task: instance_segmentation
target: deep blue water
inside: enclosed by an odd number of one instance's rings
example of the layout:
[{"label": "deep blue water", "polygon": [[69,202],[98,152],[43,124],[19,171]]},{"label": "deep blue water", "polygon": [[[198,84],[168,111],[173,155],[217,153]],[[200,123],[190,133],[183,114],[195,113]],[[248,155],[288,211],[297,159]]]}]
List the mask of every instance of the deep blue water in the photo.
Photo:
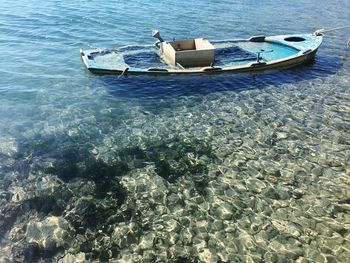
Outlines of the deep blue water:
[{"label": "deep blue water", "polygon": [[[227,74],[203,76],[134,76],[124,77],[91,75],[80,60],[79,48],[114,48],[126,45],[152,45],[151,29],[158,28],[164,38],[203,37],[215,40],[264,35],[308,33],[320,28],[328,28],[350,24],[349,16],[350,2],[345,0],[333,1],[320,0],[262,1],[104,1],[2,0],[0,4],[0,189],[1,202],[0,262],[19,262],[29,254],[34,261],[42,258],[56,262],[62,256],[67,256],[69,246],[72,257],[81,252],[86,260],[106,260],[105,255],[109,258],[149,262],[182,259],[205,262],[258,260],[273,262],[306,258],[317,262],[326,254],[341,262],[349,255],[328,243],[326,250],[320,240],[335,236],[342,240],[339,245],[349,249],[344,240],[349,233],[349,221],[339,219],[349,210],[343,204],[349,201],[350,79],[350,47],[345,45],[350,36],[350,29],[327,34],[314,62],[294,69],[256,74]],[[88,228],[99,249],[82,249],[83,241],[67,241],[63,245],[45,232],[37,241],[28,229],[41,228],[35,222],[46,222],[51,215],[67,221],[70,236],[87,235]],[[280,240],[290,240],[275,221],[277,217],[289,226],[298,211],[301,218],[313,218],[323,226],[312,227],[300,222],[300,235],[289,234],[296,240],[287,244]],[[205,236],[199,229],[200,220],[235,228],[235,234],[228,232],[223,236],[213,227],[207,229]],[[88,197],[100,217],[79,211],[80,197]],[[255,225],[269,225],[282,236],[259,235],[248,227]],[[173,200],[174,194],[181,199],[182,212],[173,210],[175,203],[158,201],[157,196],[167,193],[163,200]],[[256,203],[267,203],[266,213],[250,207],[253,197]],[[132,231],[126,245],[122,241],[124,230],[134,227],[134,223],[140,227]],[[266,189],[259,191],[250,188],[252,180],[262,181]],[[154,245],[140,250],[149,234],[155,236]],[[40,240],[53,239],[59,249],[49,249]],[[283,218],[280,208],[298,206],[297,212],[286,211]],[[222,200],[232,200],[235,209],[221,205]],[[132,210],[144,215],[151,224],[145,224]],[[162,231],[173,227],[170,218],[181,223],[175,230]],[[283,254],[276,244],[282,243],[291,252]],[[309,230],[315,238],[309,242],[303,237]],[[116,213],[124,220],[105,221]],[[110,239],[109,244],[101,243],[100,234]],[[55,206],[39,202],[40,198],[49,199]],[[330,198],[339,205],[337,209],[327,203]],[[63,188],[75,193],[60,196]],[[172,233],[176,234],[173,241],[158,241],[162,238],[169,240]],[[99,229],[101,225],[110,225],[110,231]],[[144,199],[155,205],[147,209]],[[191,242],[186,243],[189,234],[183,231],[191,231]],[[38,244],[33,253],[29,244]],[[56,188],[56,178],[64,185]],[[330,221],[341,226],[336,231]],[[168,208],[167,218],[160,211]],[[290,194],[289,198],[282,198],[282,192]],[[227,218],[226,210],[234,216]],[[209,242],[208,234],[216,240]],[[79,186],[79,182],[92,188]],[[83,218],[77,224],[76,217]]]}]

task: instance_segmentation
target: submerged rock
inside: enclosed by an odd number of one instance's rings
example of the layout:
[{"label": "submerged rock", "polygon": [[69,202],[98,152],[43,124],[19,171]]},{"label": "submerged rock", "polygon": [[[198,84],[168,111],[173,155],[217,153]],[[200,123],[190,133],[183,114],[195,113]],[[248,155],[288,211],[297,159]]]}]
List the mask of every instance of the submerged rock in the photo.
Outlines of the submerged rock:
[{"label": "submerged rock", "polygon": [[152,249],[154,244],[156,235],[154,233],[150,232],[151,233],[144,234],[140,240],[139,246],[140,248],[145,250]]},{"label": "submerged rock", "polygon": [[302,231],[301,227],[294,223],[281,220],[272,220],[272,225],[278,230],[283,233],[288,234],[296,238],[297,238],[300,236],[301,236]]},{"label": "submerged rock", "polygon": [[68,222],[64,218],[60,217],[51,216],[42,221],[36,222],[28,222],[27,229],[25,234],[25,238],[28,243],[35,243],[39,245],[41,249],[50,251],[50,252],[54,253],[61,248],[68,248],[72,239],[72,233],[71,228]]},{"label": "submerged rock", "polygon": [[81,253],[79,253],[75,255],[69,253],[67,254],[62,258],[58,260],[58,263],[82,263],[86,262],[85,259],[85,253],[79,252]]},{"label": "submerged rock", "polygon": [[254,193],[260,193],[266,188],[266,184],[262,181],[261,180],[252,178],[252,179],[247,180],[247,188]]},{"label": "submerged rock", "polygon": [[198,255],[201,262],[218,262],[219,258],[216,251],[211,250],[207,248],[203,248],[198,251]]},{"label": "submerged rock", "polygon": [[69,223],[63,217],[50,216],[41,221],[32,221],[27,224],[26,231],[22,234],[20,234],[20,228],[17,235],[11,237],[13,242],[11,245],[11,254],[12,262],[36,262],[40,260],[46,261],[52,258],[57,254],[72,247],[74,242],[73,235],[74,234]]},{"label": "submerged rock", "polygon": [[224,220],[228,220],[232,219],[233,215],[233,208],[229,203],[223,202],[219,204],[214,204],[210,211],[210,213],[220,219]]}]

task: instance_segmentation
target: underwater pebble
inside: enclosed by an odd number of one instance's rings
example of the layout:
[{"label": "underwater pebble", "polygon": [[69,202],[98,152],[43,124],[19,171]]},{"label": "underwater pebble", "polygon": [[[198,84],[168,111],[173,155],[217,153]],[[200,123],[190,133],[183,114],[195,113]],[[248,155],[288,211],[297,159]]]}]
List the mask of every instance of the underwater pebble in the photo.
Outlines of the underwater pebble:
[{"label": "underwater pebble", "polygon": [[154,240],[156,236],[153,232],[145,234],[141,237],[139,245],[141,249],[146,249],[144,250],[151,249],[152,249],[154,242]]},{"label": "underwater pebble", "polygon": [[193,242],[193,246],[192,244],[194,250],[198,253],[207,247],[207,242],[200,236],[201,237],[197,237],[195,236],[192,241]]},{"label": "underwater pebble", "polygon": [[170,218],[171,219],[165,220],[164,224],[166,231],[171,232],[177,233],[180,229],[181,227],[178,221],[174,219]]},{"label": "underwater pebble", "polygon": [[321,243],[330,248],[333,250],[342,245],[343,245],[344,241],[343,236],[342,238],[339,234],[335,234],[335,233],[330,237],[326,237],[322,236],[320,243]]},{"label": "underwater pebble", "polygon": [[86,262],[85,259],[85,253],[79,252],[81,253],[74,254],[76,255],[71,254],[67,254],[62,258],[58,260],[58,263],[82,263]]},{"label": "underwater pebble", "polygon": [[14,202],[18,203],[22,202],[27,198],[27,194],[26,193],[22,187],[13,187],[10,191],[10,192],[12,195],[11,201]]},{"label": "underwater pebble", "polygon": [[222,220],[214,220],[211,224],[210,226],[211,228],[214,232],[219,231],[223,229],[224,229],[224,224]]},{"label": "underwater pebble", "polygon": [[214,202],[211,207],[210,210],[210,214],[224,220],[229,220],[232,218],[234,209],[232,205],[229,204],[229,203],[222,200],[217,200],[217,202]]},{"label": "underwater pebble", "polygon": [[207,220],[203,220],[199,221],[199,220],[195,222],[195,226],[198,231],[201,232],[207,232],[209,229],[209,224]]},{"label": "underwater pebble", "polygon": [[326,257],[321,253],[320,252],[320,251],[313,249],[309,249],[306,253],[307,257],[311,260],[315,262],[326,263],[327,261]]},{"label": "underwater pebble", "polygon": [[51,251],[55,251],[61,247],[67,247],[69,243],[68,244],[70,233],[70,227],[68,222],[64,219],[60,217],[51,216],[42,221],[38,222],[30,222],[28,223],[25,235],[26,241],[29,243],[36,243],[40,245],[43,249],[47,249]]},{"label": "underwater pebble", "polygon": [[218,258],[219,259],[216,253],[210,252],[212,251],[206,248],[202,248],[198,253],[199,259],[203,262],[218,262]]},{"label": "underwater pebble", "polygon": [[288,134],[283,132],[276,132],[276,135],[277,139],[282,140],[283,139],[287,139],[288,138]]},{"label": "underwater pebble", "polygon": [[312,169],[312,174],[316,176],[321,176],[323,173],[323,168],[321,167],[316,167]]},{"label": "underwater pebble", "polygon": [[266,184],[260,180],[256,179],[251,179],[247,180],[247,188],[251,191],[256,193],[260,193],[266,188]]},{"label": "underwater pebble", "polygon": [[193,235],[192,231],[189,229],[185,228],[184,230],[183,228],[179,234],[179,241],[184,245],[190,245],[192,241]]}]

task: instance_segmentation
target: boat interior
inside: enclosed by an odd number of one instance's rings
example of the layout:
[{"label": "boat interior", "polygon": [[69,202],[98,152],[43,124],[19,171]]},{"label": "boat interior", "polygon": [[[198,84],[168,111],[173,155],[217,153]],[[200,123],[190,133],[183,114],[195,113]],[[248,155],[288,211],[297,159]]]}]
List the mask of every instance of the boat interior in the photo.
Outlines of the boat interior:
[{"label": "boat interior", "polygon": [[[300,50],[291,46],[271,41],[264,41],[235,40],[231,41],[224,41],[212,42],[213,50],[215,58],[210,66],[227,67],[244,65],[255,61],[262,62],[267,62],[284,58],[291,56],[296,55]],[[114,69],[119,68],[145,69],[152,68],[175,69],[195,69],[207,65],[192,66],[188,66],[184,63],[175,63],[169,62],[169,59],[162,54],[157,49],[150,46],[129,46],[121,48],[90,53],[89,58],[101,67]],[[183,41],[179,51],[195,51],[197,46],[195,41],[188,41],[183,46]],[[171,46],[176,48],[178,43],[174,41]]]}]

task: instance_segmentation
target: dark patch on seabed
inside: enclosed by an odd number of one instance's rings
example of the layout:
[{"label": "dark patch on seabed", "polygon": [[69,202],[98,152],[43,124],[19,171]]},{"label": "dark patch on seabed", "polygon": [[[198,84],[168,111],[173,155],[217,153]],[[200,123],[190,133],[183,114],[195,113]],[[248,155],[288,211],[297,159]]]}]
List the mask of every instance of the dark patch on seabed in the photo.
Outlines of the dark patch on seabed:
[{"label": "dark patch on seabed", "polygon": [[[50,157],[55,159],[53,166],[45,169],[46,173],[57,175],[58,177],[67,182],[75,178],[83,178],[95,182],[96,186],[96,198],[102,198],[115,187],[119,186],[109,184],[113,179],[117,179],[129,172],[131,168],[141,168],[150,162],[155,164],[157,173],[166,180],[171,183],[176,181],[180,177],[189,174],[194,175],[207,173],[207,167],[203,161],[193,162],[189,155],[194,155],[198,158],[204,156],[215,161],[215,156],[207,143],[195,139],[190,142],[185,142],[179,138],[175,138],[171,140],[162,142],[154,143],[150,142],[147,147],[143,149],[136,147],[127,148],[113,153],[114,157],[112,162],[107,164],[102,160],[98,160],[90,152],[90,146],[78,143],[79,138],[64,137],[59,140],[51,138],[36,139],[34,144],[27,143],[23,145],[22,150],[23,154],[18,155],[21,157],[30,155],[34,158]],[[31,164],[27,162],[23,166],[28,168]],[[119,202],[123,204],[123,199]]]},{"label": "dark patch on seabed", "polygon": [[[19,145],[16,161],[12,166],[3,167],[9,171],[14,170],[19,172],[21,181],[26,192],[26,198],[20,202],[14,203],[9,200],[14,197],[9,195],[5,198],[10,201],[1,207],[0,230],[1,240],[15,224],[23,227],[20,235],[14,239],[13,252],[13,262],[36,262],[42,260],[49,262],[54,255],[68,248],[70,241],[75,235],[81,251],[85,253],[87,258],[102,261],[108,261],[108,254],[105,250],[99,251],[93,250],[94,242],[101,242],[101,247],[108,247],[113,253],[113,258],[119,254],[118,246],[112,245],[102,245],[103,240],[100,233],[111,235],[113,231],[113,224],[141,221],[142,211],[138,211],[132,203],[127,203],[128,198],[126,189],[120,183],[121,178],[134,169],[143,168],[150,163],[154,164],[156,173],[163,178],[170,184],[175,183],[181,176],[189,176],[193,181],[196,191],[201,195],[205,196],[208,183],[208,169],[205,163],[201,158],[215,160],[215,156],[209,145],[201,141],[184,142],[181,138],[177,138],[155,144],[151,142],[146,148],[134,147],[119,150],[113,153],[114,159],[108,163],[95,157],[91,152],[91,144],[82,143],[90,140],[80,136],[57,136],[37,137],[30,140],[24,139]],[[33,242],[25,241],[26,223],[36,216],[43,220],[49,216],[61,216],[70,223],[73,229],[68,229],[65,237],[68,241],[58,244],[54,242],[48,246],[43,246]],[[48,175],[54,184],[50,189],[41,188],[40,184],[46,184]],[[7,189],[12,183],[1,179],[3,189]],[[187,262],[187,259],[180,258],[175,262]],[[49,159],[50,165],[45,164]]]}]

